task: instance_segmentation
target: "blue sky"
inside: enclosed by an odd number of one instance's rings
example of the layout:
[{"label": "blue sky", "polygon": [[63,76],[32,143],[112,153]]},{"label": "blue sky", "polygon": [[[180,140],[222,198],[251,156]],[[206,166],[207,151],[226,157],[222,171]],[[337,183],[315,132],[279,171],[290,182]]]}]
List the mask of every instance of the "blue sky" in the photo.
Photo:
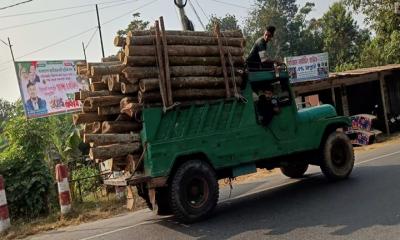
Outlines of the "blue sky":
[{"label": "blue sky", "polygon": [[[132,12],[140,12],[143,19],[153,22],[160,16],[164,16],[166,29],[181,29],[177,13],[172,0],[84,0],[33,0],[32,2],[0,11],[0,39],[6,41],[10,37],[17,60],[49,60],[72,59],[83,59],[82,42],[87,43],[93,34],[97,24],[94,3],[104,3],[99,5],[101,22],[104,23],[102,30],[106,56],[113,54],[119,50],[113,46],[113,38],[117,30],[126,26],[130,20]],[[19,96],[18,86],[8,47],[0,42],[0,98],[15,101]],[[234,6],[220,3],[212,0],[197,0],[207,15],[213,15],[222,16],[228,13],[234,14],[242,23],[248,14],[249,8],[255,0],[220,0],[246,7]],[[88,61],[99,61],[101,57],[99,38],[96,32],[87,50]],[[312,1],[316,6],[310,17],[320,17],[335,0],[326,0],[322,1]],[[84,7],[69,9],[60,11],[10,16],[24,13],[63,8],[67,8],[81,5],[92,5]],[[193,21],[197,30],[203,30],[188,3],[187,14]],[[0,0],[0,8],[9,5],[19,2],[23,0]],[[192,1],[203,22],[207,22],[206,17],[197,6],[196,1]],[[71,39],[46,49],[43,48],[71,37]],[[303,5],[307,0],[298,0],[298,5]],[[65,16],[66,17],[55,20],[50,19]],[[70,18],[65,15],[76,14]],[[25,25],[33,22],[38,22],[30,25]]]}]

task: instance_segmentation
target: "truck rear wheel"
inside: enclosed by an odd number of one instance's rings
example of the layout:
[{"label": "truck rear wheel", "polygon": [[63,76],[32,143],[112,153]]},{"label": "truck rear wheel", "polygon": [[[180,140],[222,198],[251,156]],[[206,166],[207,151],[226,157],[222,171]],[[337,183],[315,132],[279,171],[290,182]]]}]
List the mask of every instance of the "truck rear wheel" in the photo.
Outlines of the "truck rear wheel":
[{"label": "truck rear wheel", "polygon": [[172,210],[176,218],[185,223],[189,223],[203,219],[209,215],[213,210],[217,203],[219,195],[219,187],[214,169],[206,162],[199,160],[191,160],[184,163],[178,168],[171,181],[170,190],[170,202]]},{"label": "truck rear wheel", "polygon": [[302,163],[300,164],[288,164],[290,165],[280,167],[281,172],[286,176],[292,178],[302,178],[307,170],[309,165],[306,163]]},{"label": "truck rear wheel", "polygon": [[335,180],[339,180],[344,179],[348,177],[352,171],[354,164],[354,154],[353,147],[349,138],[342,132],[332,132],[327,138],[323,146],[322,151],[322,160],[320,166],[323,173],[328,179]]}]

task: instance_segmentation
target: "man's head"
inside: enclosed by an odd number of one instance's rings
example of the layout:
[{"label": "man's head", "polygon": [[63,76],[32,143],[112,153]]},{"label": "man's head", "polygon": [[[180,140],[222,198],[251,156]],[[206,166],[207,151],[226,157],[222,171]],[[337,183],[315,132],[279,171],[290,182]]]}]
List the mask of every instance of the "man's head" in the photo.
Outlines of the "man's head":
[{"label": "man's head", "polygon": [[265,41],[268,42],[273,38],[275,31],[276,28],[273,26],[268,26],[265,31],[264,33],[264,37],[263,35]]},{"label": "man's head", "polygon": [[36,85],[33,83],[29,82],[27,85],[28,95],[29,93],[30,99],[37,99],[37,92]]}]

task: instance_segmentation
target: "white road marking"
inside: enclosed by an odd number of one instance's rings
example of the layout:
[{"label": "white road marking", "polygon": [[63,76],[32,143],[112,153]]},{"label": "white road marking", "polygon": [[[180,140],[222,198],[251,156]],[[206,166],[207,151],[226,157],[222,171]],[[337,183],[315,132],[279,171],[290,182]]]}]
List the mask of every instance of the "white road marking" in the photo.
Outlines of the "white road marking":
[{"label": "white road marking", "polygon": [[148,221],[144,222],[129,226],[121,228],[111,231],[100,234],[99,234],[92,236],[84,238],[80,239],[82,240],[88,240],[100,237],[111,234],[122,231],[128,229],[136,227],[143,225],[156,223],[161,221],[161,219],[159,220]]},{"label": "white road marking", "polygon": [[[88,240],[93,239],[111,234],[122,231],[128,229],[137,227],[143,225],[156,223],[162,221],[162,219],[157,220],[149,221],[148,221],[140,223],[134,225],[121,228],[111,231],[81,239],[82,240]],[[229,201],[247,196],[261,192],[270,190],[288,185],[302,180],[290,180],[292,181],[288,182],[274,186],[269,187],[258,191],[246,193],[247,194],[240,195],[233,198],[223,200],[218,203],[221,203],[227,202]],[[398,154],[400,154],[400,150],[395,152],[383,155],[369,159],[359,162],[355,163],[355,165],[359,165],[362,164],[376,160]],[[323,173],[317,173],[313,176],[321,175]]]}]

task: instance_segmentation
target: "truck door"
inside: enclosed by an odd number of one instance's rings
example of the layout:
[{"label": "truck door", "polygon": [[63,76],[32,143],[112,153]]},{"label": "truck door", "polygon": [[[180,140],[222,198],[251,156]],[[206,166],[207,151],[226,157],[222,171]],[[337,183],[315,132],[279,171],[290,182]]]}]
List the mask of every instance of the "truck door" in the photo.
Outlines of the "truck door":
[{"label": "truck door", "polygon": [[[271,94],[269,91],[272,91],[272,96],[271,101],[273,102],[274,110],[272,113],[272,119],[267,123],[263,123],[263,121],[259,121],[259,124],[262,124],[264,128],[269,129],[276,139],[283,141],[295,141],[296,119],[296,107],[293,103],[293,97],[291,93],[288,79],[280,79],[277,81],[269,83],[270,85],[264,93]],[[258,113],[260,113],[263,106],[259,105],[257,108]],[[262,90],[259,94],[263,94]]]}]

